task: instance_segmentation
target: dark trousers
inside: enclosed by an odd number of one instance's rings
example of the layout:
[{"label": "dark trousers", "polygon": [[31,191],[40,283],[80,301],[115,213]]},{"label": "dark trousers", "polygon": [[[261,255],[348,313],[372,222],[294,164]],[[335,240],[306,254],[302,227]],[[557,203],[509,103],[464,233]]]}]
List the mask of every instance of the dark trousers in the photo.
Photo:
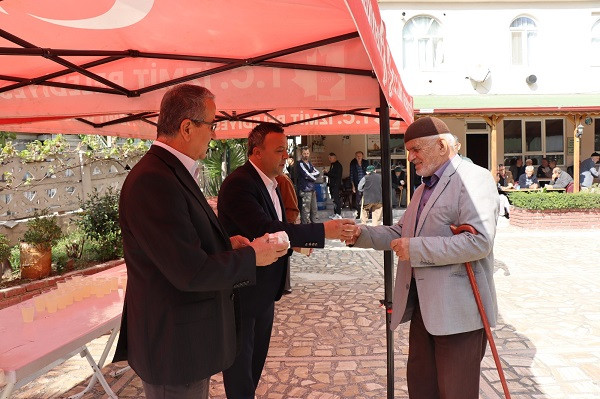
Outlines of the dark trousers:
[{"label": "dark trousers", "polygon": [[480,365],[485,354],[487,342],[484,329],[444,336],[435,336],[428,333],[424,325],[418,300],[412,315],[409,334],[409,355],[407,369],[407,378],[409,395],[410,399],[479,399]]},{"label": "dark trousers", "polygon": [[254,399],[255,394],[268,352],[274,315],[274,301],[268,307],[258,314],[253,314],[242,306],[241,327],[241,349],[232,366],[223,372],[223,380],[227,398],[234,399]]},{"label": "dark trousers", "polygon": [[360,214],[362,207],[362,201],[363,193],[357,190],[355,193],[354,209],[358,210],[357,211],[358,216],[357,219],[360,215]]},{"label": "dark trousers", "polygon": [[332,200],[334,204],[334,213],[340,215],[341,215],[341,211],[342,207],[341,206],[340,187],[338,186],[330,186],[329,189]]},{"label": "dark trousers", "polygon": [[142,382],[146,399],[208,399],[208,395],[210,378],[207,378],[193,383],[182,385],[156,385],[147,383],[143,380]]}]

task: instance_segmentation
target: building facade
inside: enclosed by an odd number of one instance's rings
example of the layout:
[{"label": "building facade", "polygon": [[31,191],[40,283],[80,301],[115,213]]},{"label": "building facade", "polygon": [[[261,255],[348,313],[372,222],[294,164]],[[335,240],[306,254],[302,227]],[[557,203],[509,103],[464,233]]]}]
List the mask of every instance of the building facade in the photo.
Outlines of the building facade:
[{"label": "building facade", "polygon": [[600,1],[531,1],[525,2],[503,1],[490,2],[476,1],[432,1],[404,2],[380,0],[381,13],[386,26],[387,38],[407,91],[414,97],[415,116],[432,115],[442,118],[462,142],[462,153],[493,172],[499,163],[509,164],[517,158],[531,158],[538,165],[543,157],[556,160],[559,166],[568,167],[600,150]]}]

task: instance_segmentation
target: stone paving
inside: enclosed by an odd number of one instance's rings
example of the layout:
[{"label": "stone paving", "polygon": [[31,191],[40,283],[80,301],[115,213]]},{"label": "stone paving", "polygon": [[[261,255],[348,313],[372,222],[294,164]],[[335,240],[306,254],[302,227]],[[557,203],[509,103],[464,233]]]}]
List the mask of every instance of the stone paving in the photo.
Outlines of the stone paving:
[{"label": "stone paving", "polygon": [[[597,269],[600,252],[599,230],[532,231],[510,226],[506,219],[501,219],[495,244],[496,264],[495,276],[501,321],[493,332],[513,399],[584,399],[600,398],[600,274]],[[292,259],[292,294],[286,296],[278,303],[271,347],[256,397],[263,398],[295,398],[318,399],[351,398],[386,398],[386,367],[384,311],[378,304],[383,297],[383,257],[381,252],[346,248],[336,242],[328,242],[327,250],[316,250],[309,258],[295,253]],[[76,357],[22,388],[12,397],[34,399],[65,398],[82,390],[91,372],[84,359]],[[394,335],[395,357],[395,398],[408,398],[405,375],[408,344],[408,325],[401,325]],[[144,398],[139,378],[130,370],[117,377],[109,375],[125,365],[121,363],[103,368],[109,383],[120,398]],[[490,350],[483,362],[480,399],[504,398]],[[225,399],[220,373],[212,378],[210,396],[215,399]],[[98,384],[84,399],[106,397]],[[92,352],[99,356],[106,337],[92,342]]]}]

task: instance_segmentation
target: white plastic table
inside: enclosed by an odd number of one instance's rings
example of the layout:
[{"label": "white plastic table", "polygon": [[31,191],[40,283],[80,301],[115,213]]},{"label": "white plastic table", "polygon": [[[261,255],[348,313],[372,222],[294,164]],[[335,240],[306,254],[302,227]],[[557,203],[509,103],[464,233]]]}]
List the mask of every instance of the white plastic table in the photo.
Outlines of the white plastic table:
[{"label": "white plastic table", "polygon": [[[45,312],[36,313],[33,323],[23,323],[19,304],[0,310],[0,369],[4,372],[6,384],[1,393],[0,399],[8,399],[13,391],[21,387],[77,354],[87,359],[94,373],[86,389],[75,397],[82,397],[98,380],[110,398],[117,399],[102,374],[101,369],[119,330],[123,303],[123,291],[119,289],[99,298],[92,296],[51,314]],[[87,343],[109,332],[111,333],[104,350],[97,364],[87,349]],[[85,278],[90,279],[96,277],[126,277],[125,263]]]}]

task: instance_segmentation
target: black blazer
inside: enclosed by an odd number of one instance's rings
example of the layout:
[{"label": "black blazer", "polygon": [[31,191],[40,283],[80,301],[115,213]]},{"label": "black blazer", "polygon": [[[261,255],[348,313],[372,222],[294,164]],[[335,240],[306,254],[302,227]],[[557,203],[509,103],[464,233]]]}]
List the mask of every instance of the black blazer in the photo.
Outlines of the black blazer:
[{"label": "black blazer", "polygon": [[229,237],[190,174],[176,157],[163,148],[154,145],[130,172],[123,185],[120,198],[120,217],[128,279],[120,334],[114,361],[127,360],[143,381],[153,384],[182,385],[206,378],[230,366],[236,354],[236,329],[233,288],[256,283],[256,261],[253,249],[249,247],[234,251],[231,247]]},{"label": "black blazer", "polygon": [[[277,192],[283,215],[283,222],[279,221],[270,196],[260,176],[252,164],[248,161],[229,175],[224,181],[221,187],[218,198],[218,211],[219,219],[230,235],[242,235],[251,240],[267,233],[271,233],[283,230],[289,235],[291,247],[324,247],[324,228],[322,224],[291,224],[286,221],[283,203],[278,188]],[[262,310],[272,302],[280,299],[283,290],[284,282],[287,271],[287,258],[292,254],[291,249],[287,256],[283,256],[269,266],[257,268],[256,279],[256,285],[239,289],[240,300],[246,309]]]}]

